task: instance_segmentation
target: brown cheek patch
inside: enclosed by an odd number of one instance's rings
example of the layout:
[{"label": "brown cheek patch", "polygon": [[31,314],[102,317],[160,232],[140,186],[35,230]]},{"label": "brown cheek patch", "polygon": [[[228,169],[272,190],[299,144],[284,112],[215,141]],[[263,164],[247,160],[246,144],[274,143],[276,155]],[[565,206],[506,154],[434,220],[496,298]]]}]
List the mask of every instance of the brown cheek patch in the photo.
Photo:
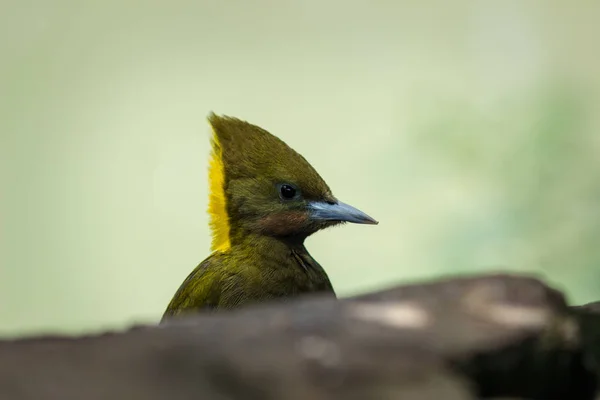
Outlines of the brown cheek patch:
[{"label": "brown cheek patch", "polygon": [[299,211],[290,211],[270,215],[262,218],[259,222],[260,225],[263,230],[272,234],[280,236],[287,236],[302,232],[305,228],[308,217],[308,213]]}]

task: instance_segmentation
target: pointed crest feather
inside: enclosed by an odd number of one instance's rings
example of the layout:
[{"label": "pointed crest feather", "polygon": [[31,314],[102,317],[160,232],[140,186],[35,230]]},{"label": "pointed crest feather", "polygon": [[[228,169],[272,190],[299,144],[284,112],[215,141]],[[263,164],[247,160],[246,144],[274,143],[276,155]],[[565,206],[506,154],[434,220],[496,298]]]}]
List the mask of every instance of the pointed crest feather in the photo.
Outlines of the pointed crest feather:
[{"label": "pointed crest feather", "polygon": [[218,118],[213,112],[208,119],[211,124],[212,132],[211,142],[212,148],[209,167],[209,202],[208,211],[210,218],[210,226],[212,233],[212,238],[211,251],[226,251],[230,246],[230,231],[229,218],[226,207],[224,166],[222,156],[222,149],[215,131],[213,124],[214,119]]}]

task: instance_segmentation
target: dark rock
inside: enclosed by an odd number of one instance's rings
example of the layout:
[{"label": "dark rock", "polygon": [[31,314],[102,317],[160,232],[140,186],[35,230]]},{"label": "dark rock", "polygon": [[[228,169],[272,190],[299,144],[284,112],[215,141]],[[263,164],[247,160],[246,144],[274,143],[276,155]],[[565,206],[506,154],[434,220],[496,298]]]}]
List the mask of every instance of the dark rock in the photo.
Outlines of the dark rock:
[{"label": "dark rock", "polygon": [[125,332],[78,338],[32,338],[0,342],[0,399],[15,399],[220,399],[384,399],[449,400],[506,398],[592,400],[597,377],[583,350],[579,315],[568,308],[561,294],[534,278],[503,275],[444,279],[431,283],[405,286],[337,301],[325,298],[308,298],[283,304],[273,304],[247,308],[232,312],[196,315],[170,321],[163,325],[138,327]]},{"label": "dark rock", "polygon": [[[596,302],[580,306],[572,307],[572,314],[577,321],[577,325],[579,329],[579,334],[578,336],[584,357],[583,362],[587,369],[593,372],[596,377],[596,381],[600,383],[600,302]],[[600,392],[597,398],[600,399]]]},{"label": "dark rock", "polygon": [[443,341],[428,344],[436,353],[452,363],[473,380],[480,396],[521,396],[537,399],[592,399],[596,385],[596,380],[587,363],[580,342],[578,320],[573,318],[562,294],[533,277],[502,275],[489,275],[450,279],[428,284],[399,287],[382,292],[364,295],[358,298],[377,301],[393,299],[415,299],[422,307],[425,303],[440,325],[423,333],[433,335],[437,341],[440,335],[444,335]]},{"label": "dark rock", "polygon": [[600,313],[600,301],[598,302],[594,302],[579,306],[574,306],[573,308],[587,311],[591,313]]}]

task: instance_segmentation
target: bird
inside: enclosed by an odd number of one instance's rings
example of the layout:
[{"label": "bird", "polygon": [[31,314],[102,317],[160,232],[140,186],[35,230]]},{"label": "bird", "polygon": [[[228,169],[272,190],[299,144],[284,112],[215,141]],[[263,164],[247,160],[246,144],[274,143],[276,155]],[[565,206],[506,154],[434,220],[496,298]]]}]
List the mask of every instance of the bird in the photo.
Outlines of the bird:
[{"label": "bird", "polygon": [[209,223],[212,235],[211,254],[194,269],[182,283],[167,306],[161,321],[193,312],[231,310],[252,304],[280,300],[286,300],[313,293],[336,297],[335,291],[325,270],[309,253],[304,244],[306,238],[320,230],[346,222],[377,225],[378,221],[356,208],[337,199],[327,184],[306,159],[280,139],[261,127],[237,118],[211,112],[207,118],[212,130],[209,169]]}]

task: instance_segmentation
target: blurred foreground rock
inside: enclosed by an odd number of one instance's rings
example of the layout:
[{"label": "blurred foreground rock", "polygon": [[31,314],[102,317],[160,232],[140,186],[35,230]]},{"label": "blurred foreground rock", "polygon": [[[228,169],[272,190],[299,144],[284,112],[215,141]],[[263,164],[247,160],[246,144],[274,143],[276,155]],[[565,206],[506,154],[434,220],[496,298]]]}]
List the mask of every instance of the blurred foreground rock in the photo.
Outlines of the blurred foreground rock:
[{"label": "blurred foreground rock", "polygon": [[487,399],[594,400],[600,375],[600,307],[591,305],[569,308],[561,294],[535,278],[504,275],[446,279],[423,284],[405,286],[337,301],[324,298],[310,298],[285,304],[274,304],[217,314],[204,314],[173,320],[164,325],[136,327],[126,332],[75,338],[41,337],[0,342],[0,399],[54,400],[87,399],[217,399],[280,399],[285,400],[362,399],[452,400]]}]

